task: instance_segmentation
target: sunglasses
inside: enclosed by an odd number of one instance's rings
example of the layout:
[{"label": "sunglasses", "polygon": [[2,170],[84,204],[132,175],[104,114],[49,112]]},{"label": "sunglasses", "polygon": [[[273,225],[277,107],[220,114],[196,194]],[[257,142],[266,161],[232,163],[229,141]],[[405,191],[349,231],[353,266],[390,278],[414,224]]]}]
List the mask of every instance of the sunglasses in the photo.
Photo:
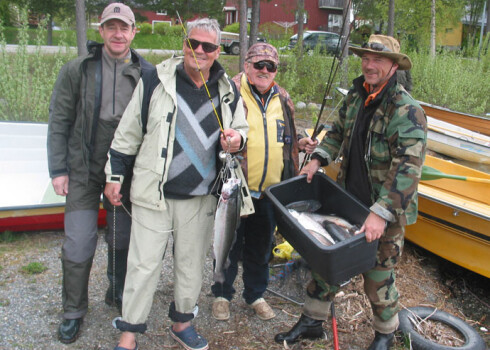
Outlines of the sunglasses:
[{"label": "sunglasses", "polygon": [[219,48],[219,45],[214,44],[207,42],[202,42],[195,39],[187,38],[185,40],[186,45],[188,48],[192,48],[192,50],[196,50],[199,46],[201,46],[203,51],[207,53],[211,53],[215,51]]},{"label": "sunglasses", "polygon": [[253,63],[253,67],[257,70],[262,70],[265,66],[267,70],[267,71],[272,73],[277,71],[277,67],[273,62],[267,61],[260,61],[258,62]]},{"label": "sunglasses", "polygon": [[374,43],[364,43],[362,46],[362,48],[369,48],[376,51],[385,52],[392,52],[392,51],[382,44],[373,42]]}]

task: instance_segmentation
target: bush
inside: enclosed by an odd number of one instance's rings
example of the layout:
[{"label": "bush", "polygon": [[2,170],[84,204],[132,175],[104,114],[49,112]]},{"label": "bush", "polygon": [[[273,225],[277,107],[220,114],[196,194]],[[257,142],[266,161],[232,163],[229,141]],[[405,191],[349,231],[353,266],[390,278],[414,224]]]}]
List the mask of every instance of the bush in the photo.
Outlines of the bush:
[{"label": "bush", "polygon": [[141,23],[136,25],[139,30],[139,34],[152,34],[152,25],[148,23]]},{"label": "bush", "polygon": [[[235,22],[235,23],[228,25],[223,28],[223,31],[228,32],[235,33],[239,33],[240,31],[240,24],[239,22]],[[249,35],[250,31],[250,24],[247,23],[247,32]]]},{"label": "bush", "polygon": [[[43,43],[46,35],[45,22],[41,23],[36,32],[36,42],[37,48],[34,56],[27,53],[28,36],[27,13],[24,9],[21,14],[22,25],[18,32],[19,45],[16,53],[12,54],[6,52],[6,42],[2,26],[0,26],[0,120],[43,121],[47,121],[50,96],[59,70],[66,61],[74,57],[74,53],[62,53],[63,47],[60,47],[58,53],[54,55],[42,55],[40,47]],[[60,40],[64,41],[66,36],[62,36]],[[38,57],[46,57],[41,61]]]},{"label": "bush", "polygon": [[291,28],[286,29],[274,23],[270,22],[264,24],[259,27],[260,32],[263,33],[264,36],[267,40],[269,42],[272,40],[285,40],[289,41],[289,39],[294,33],[293,29]]},{"label": "bush", "polygon": [[183,37],[184,36],[182,27],[179,25],[173,25],[175,26],[170,26],[168,29],[168,35],[176,37],[178,37],[180,41]]},{"label": "bush", "polygon": [[154,24],[154,34],[165,35],[167,35],[170,27],[170,24],[168,23],[160,22]]}]

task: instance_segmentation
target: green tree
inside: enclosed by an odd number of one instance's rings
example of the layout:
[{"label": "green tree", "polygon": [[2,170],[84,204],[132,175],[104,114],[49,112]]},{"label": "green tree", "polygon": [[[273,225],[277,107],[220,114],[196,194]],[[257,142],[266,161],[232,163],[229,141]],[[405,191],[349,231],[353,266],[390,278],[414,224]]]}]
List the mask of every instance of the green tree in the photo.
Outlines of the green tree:
[{"label": "green tree", "polygon": [[75,12],[75,2],[70,0],[45,0],[41,1],[37,0],[10,0],[10,2],[17,5],[22,8],[27,8],[31,13],[45,16],[47,20],[47,44],[52,45],[53,18],[61,14],[68,14],[72,17]]},{"label": "green tree", "polygon": [[[430,38],[431,8],[432,1],[422,0],[396,0],[395,7],[394,36],[400,35],[401,39],[408,39],[417,48],[428,47]],[[388,22],[389,0],[354,0],[354,10],[357,18],[372,21],[374,29],[386,34],[388,28],[384,29],[384,24]],[[470,1],[484,1],[482,0],[436,0],[435,8],[436,14],[436,32],[456,24],[463,16],[465,12],[465,6]]]},{"label": "green tree", "polygon": [[176,16],[177,11],[179,13],[183,21],[184,21],[197,15],[202,15],[206,14],[208,17],[216,19],[221,22],[222,22],[224,18],[223,7],[226,1],[222,0],[145,0],[137,0],[133,2],[135,8],[143,8],[151,10],[165,10],[169,16]]}]

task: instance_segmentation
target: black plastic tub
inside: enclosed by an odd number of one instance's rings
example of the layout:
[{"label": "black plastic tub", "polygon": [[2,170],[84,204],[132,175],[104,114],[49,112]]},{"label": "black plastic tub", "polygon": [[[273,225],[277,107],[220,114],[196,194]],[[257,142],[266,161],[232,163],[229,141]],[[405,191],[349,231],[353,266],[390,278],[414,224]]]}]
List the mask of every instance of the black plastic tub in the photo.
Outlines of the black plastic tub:
[{"label": "black plastic tub", "polygon": [[332,214],[340,216],[352,223],[361,227],[370,210],[326,175],[319,173],[313,177],[311,184],[307,184],[305,175],[298,176],[267,188],[266,194],[273,204],[279,232],[309,264],[312,270],[324,278],[328,284],[337,284],[347,281],[352,277],[373,268],[375,263],[378,240],[368,243],[364,233],[355,235],[347,239],[330,246],[325,246],[309,234],[289,212],[286,207],[289,203],[305,200],[318,200],[322,206],[316,213],[328,215]]}]

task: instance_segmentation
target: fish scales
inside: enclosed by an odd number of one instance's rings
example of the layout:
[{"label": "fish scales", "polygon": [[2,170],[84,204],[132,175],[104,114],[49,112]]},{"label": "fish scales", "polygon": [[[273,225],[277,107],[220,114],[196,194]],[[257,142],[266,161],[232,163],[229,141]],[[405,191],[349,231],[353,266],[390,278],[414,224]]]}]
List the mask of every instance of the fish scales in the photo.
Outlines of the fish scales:
[{"label": "fish scales", "polygon": [[214,229],[213,251],[215,262],[214,274],[213,279],[217,282],[223,283],[225,279],[224,274],[224,270],[229,266],[229,253],[236,238],[236,231],[238,227],[240,219],[241,191],[241,180],[237,178],[228,178],[222,186],[221,194],[219,199],[215,216]]},{"label": "fish scales", "polygon": [[291,214],[300,224],[303,227],[318,240],[323,244],[328,246],[335,244],[335,241],[322,225],[314,220],[310,217],[311,213],[302,212],[298,213],[296,210],[288,209]]}]

